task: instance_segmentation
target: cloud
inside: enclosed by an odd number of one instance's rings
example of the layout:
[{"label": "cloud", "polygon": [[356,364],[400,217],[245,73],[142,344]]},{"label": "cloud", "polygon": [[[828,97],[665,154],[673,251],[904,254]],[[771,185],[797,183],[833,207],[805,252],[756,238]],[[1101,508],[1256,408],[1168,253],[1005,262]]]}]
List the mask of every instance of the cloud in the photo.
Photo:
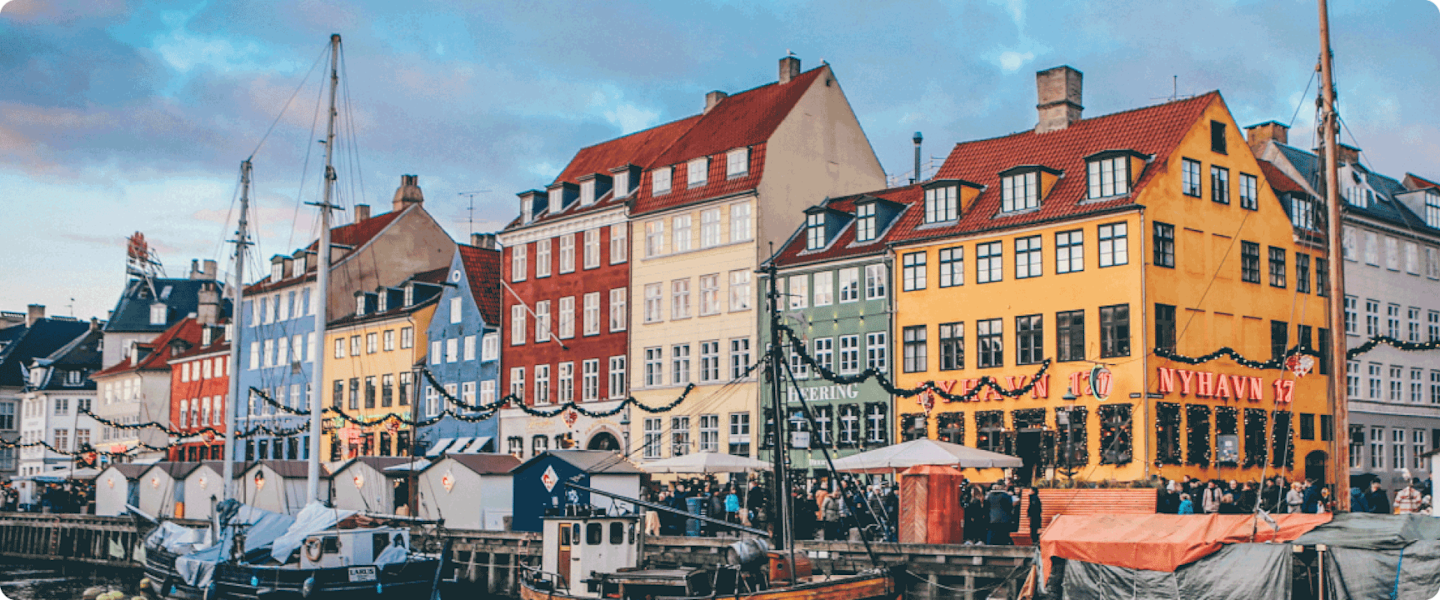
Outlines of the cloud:
[{"label": "cloud", "polygon": [[1011,73],[1017,71],[1026,64],[1032,61],[1035,57],[1034,53],[1030,52],[1026,52],[1022,53],[1013,51],[1004,51],[998,56],[997,61],[1002,71],[1006,73]]}]

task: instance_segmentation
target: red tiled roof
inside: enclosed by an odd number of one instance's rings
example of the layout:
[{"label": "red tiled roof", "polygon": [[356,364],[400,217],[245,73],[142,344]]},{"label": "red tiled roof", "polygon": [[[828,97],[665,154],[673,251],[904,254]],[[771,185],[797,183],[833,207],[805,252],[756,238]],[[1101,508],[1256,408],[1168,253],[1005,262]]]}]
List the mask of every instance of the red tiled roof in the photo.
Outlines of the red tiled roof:
[{"label": "red tiled roof", "polygon": [[824,205],[829,208],[854,215],[856,200],[868,197],[878,198],[905,205],[904,212],[897,216],[884,231],[879,232],[875,240],[861,244],[855,244],[855,226],[853,221],[841,231],[830,245],[817,251],[806,252],[806,240],[803,234],[794,235],[776,258],[776,265],[780,268],[881,253],[886,250],[886,243],[891,234],[897,231],[903,217],[912,210],[909,205],[923,201],[924,191],[920,185],[905,186],[833,199]]},{"label": "red tiled roof", "polygon": [[[955,224],[936,227],[922,227],[923,211],[907,211],[893,239],[899,241],[981,232],[1112,210],[1132,204],[1144,186],[1160,172],[1181,140],[1193,127],[1210,103],[1221,100],[1218,92],[1210,92],[1193,98],[1081,120],[1064,129],[1043,133],[1027,131],[996,138],[956,144],[935,179],[959,179],[987,186]],[[1130,195],[1101,202],[1083,202],[1088,192],[1085,156],[1109,150],[1132,150],[1156,157],[1135,183]],[[1021,165],[1041,165],[1064,173],[1037,210],[1000,217],[1001,189],[999,172]]]},{"label": "red tiled roof", "polygon": [[1428,188],[1440,188],[1440,184],[1413,174],[1407,172],[1406,176],[1413,181],[1417,189]]},{"label": "red tiled roof", "polygon": [[449,267],[448,266],[417,273],[406,280],[413,281],[438,284],[443,283],[447,278],[449,271]]},{"label": "red tiled roof", "polygon": [[168,362],[172,356],[170,341],[177,339],[185,340],[193,346],[198,345],[201,339],[201,327],[193,317],[188,317],[179,321],[148,344],[153,349],[148,356],[132,366],[130,359],[125,359],[92,375],[92,377],[101,377],[143,370],[169,370]]},{"label": "red tiled roof", "polygon": [[1272,163],[1268,161],[1256,159],[1266,180],[1270,186],[1277,194],[1285,192],[1298,193],[1306,193],[1304,188]]},{"label": "red tiled roof", "polygon": [[[364,221],[331,228],[332,245],[350,246],[355,249],[362,247],[405,211],[403,209],[374,216]],[[314,281],[318,263],[318,257],[315,265],[311,265],[304,277],[290,277],[273,283],[268,276],[244,288],[246,294],[263,292],[301,282]],[[308,244],[307,249],[313,254],[318,253],[319,239]]]},{"label": "red tiled roof", "polygon": [[498,327],[500,322],[501,306],[501,291],[500,284],[501,274],[500,251],[475,247],[461,244],[457,248],[470,285],[472,295],[486,324]]}]

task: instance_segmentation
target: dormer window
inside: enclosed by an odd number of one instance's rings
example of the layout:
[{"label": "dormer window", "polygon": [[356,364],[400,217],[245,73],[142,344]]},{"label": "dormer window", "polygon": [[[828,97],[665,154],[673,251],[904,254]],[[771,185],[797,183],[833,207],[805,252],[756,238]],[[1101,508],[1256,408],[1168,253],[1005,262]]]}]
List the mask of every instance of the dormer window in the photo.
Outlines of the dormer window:
[{"label": "dormer window", "polygon": [[731,178],[748,174],[749,148],[738,148],[727,152],[727,178]]},{"label": "dormer window", "polygon": [[357,317],[366,315],[366,306],[367,302],[364,293],[357,293],[355,297],[356,305],[356,311],[355,313]]},{"label": "dormer window", "polygon": [[866,242],[874,240],[877,234],[876,229],[876,206],[873,202],[857,206],[856,215],[857,219],[856,232],[856,241],[861,242]]},{"label": "dormer window", "polygon": [[691,188],[702,186],[707,183],[708,169],[709,160],[707,156],[689,161],[687,168],[687,186]]},{"label": "dormer window", "polygon": [[284,278],[283,269],[283,263],[278,261],[273,263],[272,264],[272,270],[271,277],[272,281],[278,281]]},{"label": "dormer window", "polygon": [[378,294],[377,303],[377,313],[382,313],[388,311],[388,302],[389,294],[387,290],[383,290]]},{"label": "dormer window", "polygon": [[548,205],[552,211],[557,212],[563,207],[564,194],[564,190],[563,186],[557,186],[553,189],[548,190]]},{"label": "dormer window", "polygon": [[82,383],[82,372],[77,370],[65,371],[65,386],[80,386]]},{"label": "dormer window", "polygon": [[1002,212],[1013,212],[1037,208],[1039,204],[1040,189],[1039,182],[1039,172],[1035,170],[1022,172],[1002,176]]},{"label": "dormer window", "polygon": [[671,171],[672,167],[664,167],[650,171],[652,174],[652,194],[659,195],[669,193],[671,189]]},{"label": "dormer window", "polygon": [[595,180],[592,179],[581,182],[580,187],[580,204],[583,206],[589,206],[595,202]]},{"label": "dormer window", "polygon": [[294,258],[292,265],[292,277],[300,277],[305,273],[306,267],[306,255],[301,255]]},{"label": "dormer window", "polygon": [[1089,189],[1088,198],[1093,199],[1124,195],[1129,193],[1131,180],[1129,157],[1121,155],[1093,159],[1088,162],[1088,181]]},{"label": "dormer window", "polygon": [[403,301],[405,306],[411,306],[415,303],[414,290],[414,286],[410,285],[405,287],[404,292],[404,297]]},{"label": "dormer window", "polygon": [[925,223],[931,223],[953,221],[958,218],[958,192],[956,186],[946,186],[925,190]]},{"label": "dormer window", "polygon": [[817,250],[823,247],[826,242],[825,229],[825,215],[822,213],[812,214],[807,216],[806,234],[806,244],[807,250]]},{"label": "dormer window", "polygon": [[151,304],[150,311],[150,325],[163,325],[167,322],[168,310],[166,305],[162,303]]},{"label": "dormer window", "polygon": [[613,188],[615,192],[615,197],[625,197],[629,195],[630,187],[630,173],[628,169],[623,169],[618,171],[612,171],[613,175]]},{"label": "dormer window", "polygon": [[1440,194],[1430,191],[1425,194],[1424,220],[1428,227],[1440,229]]}]

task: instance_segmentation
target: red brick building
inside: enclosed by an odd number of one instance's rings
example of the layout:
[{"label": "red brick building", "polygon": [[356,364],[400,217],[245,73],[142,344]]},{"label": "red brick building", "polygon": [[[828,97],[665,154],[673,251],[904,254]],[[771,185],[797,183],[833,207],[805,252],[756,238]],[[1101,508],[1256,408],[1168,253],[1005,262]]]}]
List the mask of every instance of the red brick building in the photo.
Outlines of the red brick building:
[{"label": "red brick building", "polygon": [[[200,326],[198,345],[182,351],[170,358],[170,429],[195,436],[176,439],[177,445],[171,448],[167,458],[173,461],[219,460],[223,455],[224,412],[230,393],[230,345],[226,333],[228,325]],[[219,432],[214,434],[201,434],[208,427]]]}]

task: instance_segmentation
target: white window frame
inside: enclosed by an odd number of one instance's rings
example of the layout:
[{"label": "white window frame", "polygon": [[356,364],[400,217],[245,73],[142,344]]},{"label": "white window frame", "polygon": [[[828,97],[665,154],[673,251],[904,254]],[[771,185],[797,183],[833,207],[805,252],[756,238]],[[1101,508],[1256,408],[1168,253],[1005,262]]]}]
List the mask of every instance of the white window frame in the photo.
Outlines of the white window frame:
[{"label": "white window frame", "polygon": [[662,195],[671,192],[672,174],[672,167],[666,167],[659,168],[651,170],[652,195]]},{"label": "white window frame", "polygon": [[622,399],[627,395],[626,387],[626,356],[612,356],[609,360],[608,383],[608,397],[612,399]]},{"label": "white window frame", "polygon": [[709,157],[702,157],[691,160],[687,164],[687,188],[692,188],[704,186],[708,183]]},{"label": "white window frame", "polygon": [[956,186],[944,186],[925,190],[924,223],[933,223],[954,221],[958,219],[958,190]]},{"label": "white window frame", "polygon": [[813,306],[817,307],[833,305],[834,300],[834,273],[831,271],[821,271],[813,273],[812,282],[812,292]]},{"label": "white window frame", "polygon": [[672,229],[671,252],[676,253],[686,252],[691,250],[693,245],[692,216],[688,214],[683,215],[677,215],[672,218]]},{"label": "white window frame", "polygon": [[547,405],[551,403],[550,390],[550,377],[551,365],[547,364],[534,365],[535,380],[534,385],[534,391],[535,405]]},{"label": "white window frame", "polygon": [[748,174],[749,158],[749,147],[743,147],[730,150],[727,154],[727,165],[726,170],[728,179],[741,176]]},{"label": "white window frame", "polygon": [[714,274],[703,275],[699,276],[699,290],[700,294],[699,311],[700,316],[720,314],[720,290],[719,273]]},{"label": "white window frame", "polygon": [[852,267],[839,270],[839,303],[850,303],[859,301],[861,297],[859,267]]},{"label": "white window frame", "polygon": [[610,226],[610,264],[612,265],[625,263],[628,258],[628,223],[615,224]]},{"label": "white window frame", "polygon": [[511,282],[521,282],[526,280],[528,271],[527,262],[528,244],[520,244],[511,247]]},{"label": "white window frame", "polygon": [[583,334],[587,336],[599,335],[600,331],[600,292],[591,292],[585,294],[582,301],[583,305]]},{"label": "white window frame", "polygon": [[752,308],[751,277],[751,271],[744,269],[730,271],[730,277],[729,312],[734,312],[748,310]]},{"label": "white window frame", "polygon": [[731,242],[748,241],[752,239],[753,231],[751,219],[752,213],[752,205],[748,202],[739,202],[730,205],[729,209],[730,215],[730,234],[729,238]]},{"label": "white window frame", "polygon": [[645,242],[646,258],[663,255],[665,251],[665,222],[662,218],[644,223],[646,233]]},{"label": "white window frame", "polygon": [[670,320],[691,318],[691,310],[691,287],[689,278],[672,280],[671,285],[671,307]]},{"label": "white window frame", "polygon": [[522,345],[527,341],[527,326],[526,311],[524,306],[520,304],[512,305],[511,316],[511,346]]},{"label": "white window frame", "polygon": [[575,334],[575,298],[572,296],[562,297],[559,301],[559,310],[558,337],[561,339],[572,339]]},{"label": "white window frame", "polygon": [[1002,178],[1002,193],[1001,212],[1008,213],[1034,209],[1039,207],[1040,185],[1040,173],[1036,171],[1029,171],[1008,176]]},{"label": "white window frame", "polygon": [[888,275],[884,264],[874,264],[866,266],[866,279],[865,283],[866,291],[866,300],[872,300],[886,298],[888,293]]},{"label": "white window frame", "polygon": [[701,237],[700,248],[711,248],[721,245],[721,212],[719,208],[713,208],[701,211]]},{"label": "white window frame", "polygon": [[588,270],[600,267],[600,238],[598,229],[589,229],[584,231],[583,268]]},{"label": "white window frame", "polygon": [[625,331],[627,327],[628,316],[627,311],[627,302],[628,288],[618,288],[610,290],[610,323],[609,332],[616,332]]},{"label": "white window frame", "polygon": [[587,359],[582,361],[581,400],[587,402],[599,400],[599,359]]},{"label": "white window frame", "polygon": [[573,233],[559,236],[559,244],[560,248],[559,257],[559,273],[564,274],[575,272],[575,236]]},{"label": "white window frame", "polygon": [[550,300],[536,302],[534,311],[535,323],[534,339],[535,343],[543,343],[549,341],[551,334],[550,318],[551,314],[550,307]]},{"label": "white window frame", "polygon": [[535,275],[537,279],[551,276],[552,260],[551,255],[552,245],[554,242],[554,238],[544,238],[535,242],[536,253],[535,270]]}]

